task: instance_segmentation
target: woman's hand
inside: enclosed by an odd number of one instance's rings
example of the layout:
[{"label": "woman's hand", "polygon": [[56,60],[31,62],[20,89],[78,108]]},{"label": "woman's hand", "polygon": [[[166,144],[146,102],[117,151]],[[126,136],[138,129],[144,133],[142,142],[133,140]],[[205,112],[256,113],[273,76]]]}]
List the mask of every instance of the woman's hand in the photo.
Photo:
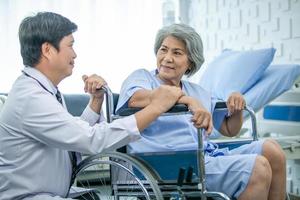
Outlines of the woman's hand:
[{"label": "woman's hand", "polygon": [[183,97],[183,93],[181,89],[177,87],[174,86],[162,85],[161,86],[149,92],[150,100],[151,104],[157,105],[155,106],[160,109],[162,113],[168,111],[171,107],[175,105],[175,104],[182,95]]},{"label": "woman's hand", "polygon": [[230,116],[234,114],[242,111],[246,105],[245,99],[244,99],[243,95],[238,92],[233,92],[229,97],[226,103],[228,110]]},{"label": "woman's hand", "polygon": [[102,86],[107,85],[106,81],[101,77],[95,74],[94,74],[90,76],[84,75],[82,76],[82,80],[83,80],[85,85],[84,87],[84,91],[87,93],[91,94],[93,98],[103,99],[104,91],[100,90],[99,90]]},{"label": "woman's hand", "polygon": [[163,85],[151,91],[147,90],[142,91],[144,92],[139,93],[139,98],[136,99],[142,99],[143,95],[147,100],[142,102],[146,103],[144,109],[136,113],[135,112],[135,116],[137,121],[137,126],[140,132],[141,131],[143,130],[147,127],[158,117],[163,113],[170,109],[178,100],[183,94],[182,90],[179,87]]},{"label": "woman's hand", "polygon": [[229,115],[229,116],[225,118],[221,126],[220,131],[223,135],[230,137],[236,136],[239,132],[242,126],[243,120],[243,114],[242,110],[243,110],[246,104],[246,103],[243,96],[238,92],[233,92],[229,97],[226,103],[228,109]]},{"label": "woman's hand", "polygon": [[212,117],[210,113],[206,109],[199,101],[189,96],[184,96],[179,99],[178,103],[182,103],[187,105],[189,109],[193,114],[192,121],[193,122],[195,127],[198,128],[203,128],[205,129],[207,134],[209,134],[212,132],[213,126]]}]

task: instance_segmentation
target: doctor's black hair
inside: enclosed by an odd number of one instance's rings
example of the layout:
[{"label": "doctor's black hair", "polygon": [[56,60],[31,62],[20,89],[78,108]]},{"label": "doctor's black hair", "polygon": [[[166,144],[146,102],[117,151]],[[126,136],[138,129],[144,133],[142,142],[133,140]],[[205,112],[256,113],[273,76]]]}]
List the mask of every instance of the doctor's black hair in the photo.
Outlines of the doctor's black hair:
[{"label": "doctor's black hair", "polygon": [[77,25],[69,20],[69,19],[61,15],[55,13],[49,12],[40,12],[35,15],[27,17],[23,19],[19,27],[19,39],[20,45],[21,55],[23,59],[23,65],[33,67],[39,63],[41,56],[41,48],[43,43],[47,42],[53,45],[59,52],[59,44],[63,37],[67,36],[67,35],[71,34],[77,30]]}]

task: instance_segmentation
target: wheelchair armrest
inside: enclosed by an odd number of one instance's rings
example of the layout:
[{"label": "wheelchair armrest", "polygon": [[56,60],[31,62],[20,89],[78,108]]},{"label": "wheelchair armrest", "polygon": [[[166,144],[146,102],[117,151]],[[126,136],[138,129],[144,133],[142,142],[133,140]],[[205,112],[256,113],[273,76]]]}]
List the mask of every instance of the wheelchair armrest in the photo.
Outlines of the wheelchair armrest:
[{"label": "wheelchair armrest", "polygon": [[[166,112],[166,114],[180,113],[183,112],[189,112],[188,107],[184,104],[177,104],[175,105]],[[119,116],[128,116],[133,114],[141,110],[143,108],[125,108],[121,109],[118,113]]]},{"label": "wheelchair armrest", "polygon": [[[143,108],[129,108],[123,109],[119,111],[118,115],[115,115],[116,99],[113,98],[118,98],[118,95],[113,93],[112,92],[108,86],[104,86],[99,90],[103,90],[105,94],[106,100],[106,108],[107,106],[106,112],[107,116],[107,120],[109,123],[112,122],[113,119],[117,119],[117,118],[131,115],[142,109]],[[180,113],[180,114],[184,113],[188,113],[189,111],[187,106],[183,104],[178,104],[174,106],[163,115],[169,115],[176,114]]]},{"label": "wheelchair armrest", "polygon": [[[117,117],[114,113],[115,109],[116,100],[114,100],[114,96],[119,96],[113,94],[109,87],[105,86],[104,86],[100,89],[105,92],[106,100],[106,108],[107,106],[106,112],[107,116],[107,120],[109,123],[112,122],[113,118],[117,120],[118,116],[121,117],[127,116],[133,114],[138,111],[142,109],[140,108],[127,108],[123,110],[119,111],[119,113]],[[190,113],[187,106],[183,104],[177,104],[174,106],[168,111],[164,114],[163,115],[173,115],[181,114]],[[254,140],[257,140],[257,127],[255,114],[252,108],[248,106],[245,106],[244,110],[248,112],[251,118],[252,126],[252,135]],[[215,106],[216,110],[222,110],[227,109],[226,102],[217,102]]]}]

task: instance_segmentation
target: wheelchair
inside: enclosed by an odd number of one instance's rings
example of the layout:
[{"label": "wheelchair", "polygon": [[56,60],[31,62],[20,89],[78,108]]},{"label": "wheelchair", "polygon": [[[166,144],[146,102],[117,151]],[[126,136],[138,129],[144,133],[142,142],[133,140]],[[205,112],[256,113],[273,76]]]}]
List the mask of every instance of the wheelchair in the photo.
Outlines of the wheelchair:
[{"label": "wheelchair", "polygon": [[[193,151],[153,153],[126,154],[126,147],[112,152],[105,152],[89,156],[82,160],[79,164],[73,176],[75,180],[75,185],[86,189],[85,194],[77,199],[143,199],[147,200],[156,199],[161,200],[168,199],[172,200],[199,199],[203,200],[216,198],[218,199],[231,200],[226,194],[216,191],[207,191],[206,186],[202,130],[198,128],[198,149]],[[138,108],[129,108],[123,110],[116,115],[114,111],[118,100],[118,94],[113,94],[108,87],[103,87],[106,99],[106,113],[108,123],[120,118],[133,114],[139,110]],[[244,140],[223,142],[223,145],[237,146],[248,143],[257,139],[257,128],[255,114],[253,110],[246,106],[244,109],[251,118],[252,128],[252,138]],[[171,178],[160,173],[160,165],[156,160],[165,160],[167,163],[170,159],[177,160],[182,159],[176,170],[167,170],[172,173]],[[163,115],[185,114],[190,113],[185,105],[176,105]],[[219,102],[214,109],[223,110],[227,109],[225,102]],[[72,187],[73,192],[81,192]],[[176,174],[174,179],[174,173]]]}]

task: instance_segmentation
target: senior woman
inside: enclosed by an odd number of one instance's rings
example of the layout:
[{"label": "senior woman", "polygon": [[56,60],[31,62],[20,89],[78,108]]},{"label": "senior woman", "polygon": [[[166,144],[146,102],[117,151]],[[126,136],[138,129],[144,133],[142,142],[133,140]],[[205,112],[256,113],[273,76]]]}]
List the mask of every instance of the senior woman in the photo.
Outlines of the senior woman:
[{"label": "senior woman", "polygon": [[[194,115],[178,116],[168,116],[160,117],[142,132],[142,138],[138,141],[131,143],[128,148],[130,152],[150,152],[184,150],[197,149],[197,138],[196,128],[200,127],[205,129],[207,134],[211,133],[213,126],[222,134],[226,136],[235,136],[239,131],[242,125],[242,110],[245,105],[245,101],[242,95],[237,92],[232,93],[227,100],[227,104],[229,111],[229,115],[216,114],[212,115],[215,103],[209,92],[206,91],[198,85],[181,79],[185,75],[190,76],[197,72],[204,61],[203,54],[203,48],[201,38],[194,29],[186,25],[180,24],[173,24],[173,25],[165,27],[158,31],[155,42],[154,49],[157,59],[157,68],[150,72],[144,69],[137,70],[130,75],[123,83],[117,108],[117,111],[124,107],[144,107],[150,103],[154,90],[161,85],[166,85],[175,86],[181,88],[185,95],[180,98],[177,102],[186,104]],[[285,156],[279,145],[273,140],[256,141],[238,148],[231,151],[224,149],[218,149],[217,145],[211,142],[205,136],[205,157],[207,189],[213,191],[220,191],[227,194],[229,197],[239,199],[270,199],[274,200],[279,199],[284,199],[285,193]]]}]

